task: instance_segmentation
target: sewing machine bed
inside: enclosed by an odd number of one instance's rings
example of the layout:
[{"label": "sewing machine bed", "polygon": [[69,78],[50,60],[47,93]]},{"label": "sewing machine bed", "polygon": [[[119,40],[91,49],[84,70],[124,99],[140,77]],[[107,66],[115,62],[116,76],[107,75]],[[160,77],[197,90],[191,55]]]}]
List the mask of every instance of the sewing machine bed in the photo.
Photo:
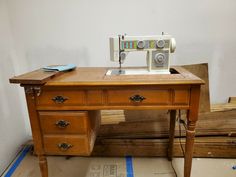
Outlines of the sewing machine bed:
[{"label": "sewing machine bed", "polygon": [[163,74],[171,74],[171,72],[170,71],[162,70],[155,70],[149,71],[146,69],[109,69],[106,74],[107,75],[148,75]]}]

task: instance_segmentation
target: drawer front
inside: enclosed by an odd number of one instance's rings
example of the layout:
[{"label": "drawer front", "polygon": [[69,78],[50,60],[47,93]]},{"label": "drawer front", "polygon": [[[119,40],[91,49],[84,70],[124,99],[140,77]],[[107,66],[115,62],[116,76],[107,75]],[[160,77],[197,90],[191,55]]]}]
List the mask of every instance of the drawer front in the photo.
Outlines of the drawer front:
[{"label": "drawer front", "polygon": [[129,106],[164,106],[171,105],[175,106],[179,105],[184,106],[188,106],[190,98],[190,86],[172,87],[143,87],[145,86],[139,87],[140,86],[134,87],[119,87],[117,88],[113,87],[93,89],[87,89],[81,90],[74,88],[69,88],[67,89],[63,88],[59,90],[53,90],[53,88],[43,90],[40,95],[36,97],[37,110],[85,110],[89,109],[95,105],[97,110],[101,105],[101,109],[108,106],[122,106],[120,107]]},{"label": "drawer front", "polygon": [[81,90],[43,90],[42,92],[37,98],[36,102],[38,106],[55,106],[59,107],[66,106],[71,106],[84,105],[85,103],[85,92]]},{"label": "drawer front", "polygon": [[176,105],[189,105],[190,95],[190,90],[188,89],[177,89],[173,90],[173,104]]},{"label": "drawer front", "polygon": [[47,135],[43,137],[44,143],[44,150],[46,154],[53,155],[83,155],[85,156],[90,155],[92,147],[91,149],[90,145],[89,140],[86,135],[78,135],[80,136],[72,135],[59,136]]},{"label": "drawer front", "polygon": [[88,113],[85,111],[39,111],[39,115],[41,127],[43,134],[54,134],[61,133],[74,134],[72,133],[79,134],[84,134],[88,132],[89,126],[89,122]]},{"label": "drawer front", "polygon": [[108,90],[107,93],[107,104],[110,105],[153,105],[157,104],[162,105],[167,105],[171,104],[171,90],[150,90],[137,90],[131,89],[133,90]]}]

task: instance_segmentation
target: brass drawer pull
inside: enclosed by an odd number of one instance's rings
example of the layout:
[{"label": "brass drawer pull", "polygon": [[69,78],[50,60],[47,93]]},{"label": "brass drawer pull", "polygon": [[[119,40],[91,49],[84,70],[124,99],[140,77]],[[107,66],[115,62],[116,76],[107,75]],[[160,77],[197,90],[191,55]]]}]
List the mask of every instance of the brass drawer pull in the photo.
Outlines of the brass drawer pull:
[{"label": "brass drawer pull", "polygon": [[61,96],[56,96],[53,98],[51,99],[56,103],[61,104],[59,103],[64,103],[67,99],[68,101],[68,98]]},{"label": "brass drawer pull", "polygon": [[68,143],[60,143],[59,145],[58,143],[58,148],[62,151],[66,151],[72,147],[74,145],[72,145]]},{"label": "brass drawer pull", "polygon": [[66,128],[69,124],[70,126],[70,122],[68,122],[64,120],[60,120],[56,122],[55,125],[60,128]]},{"label": "brass drawer pull", "polygon": [[130,100],[137,103],[140,102],[141,102],[147,98],[144,97],[139,95],[135,95],[131,97],[130,96]]}]

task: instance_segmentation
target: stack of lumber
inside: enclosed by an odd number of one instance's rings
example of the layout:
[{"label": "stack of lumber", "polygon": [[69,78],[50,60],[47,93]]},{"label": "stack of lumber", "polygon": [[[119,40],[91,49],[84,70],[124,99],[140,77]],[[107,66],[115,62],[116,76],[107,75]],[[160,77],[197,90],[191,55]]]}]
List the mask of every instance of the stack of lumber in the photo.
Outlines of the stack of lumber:
[{"label": "stack of lumber", "polygon": [[101,123],[103,125],[118,124],[120,122],[126,121],[125,120],[124,110],[102,110],[101,113],[102,116]]},{"label": "stack of lumber", "polygon": [[[102,123],[94,149],[93,154],[95,156],[123,156],[127,155],[140,156],[166,156],[168,144],[169,128],[169,112],[164,110],[150,111],[146,110],[140,111],[107,110],[102,112]],[[224,104],[210,105],[209,96],[208,68],[207,64],[200,64],[196,65],[183,66],[187,69],[207,82],[201,89],[201,94],[199,116],[199,120],[197,124],[196,131],[194,154],[195,157],[236,157],[236,97],[230,97],[229,102]],[[185,137],[185,131],[184,126],[177,123],[176,125],[174,149],[174,156],[183,156],[183,152],[181,150],[181,144],[184,149]],[[181,112],[182,119],[185,119],[185,112]],[[179,132],[179,127],[181,128]]]}]

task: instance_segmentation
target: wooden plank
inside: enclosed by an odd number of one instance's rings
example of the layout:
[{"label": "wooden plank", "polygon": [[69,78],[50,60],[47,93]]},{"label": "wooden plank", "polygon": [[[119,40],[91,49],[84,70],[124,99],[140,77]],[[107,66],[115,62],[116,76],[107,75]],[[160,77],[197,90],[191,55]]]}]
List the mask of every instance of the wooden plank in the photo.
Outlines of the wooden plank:
[{"label": "wooden plank", "polygon": [[209,82],[208,69],[208,65],[207,63],[203,63],[201,64],[185,65],[181,66],[186,69],[206,82],[205,83],[205,84],[201,86],[201,92],[200,99],[199,112],[210,112],[210,104],[209,87]]},{"label": "wooden plank", "polygon": [[[148,119],[142,119],[140,122],[137,118],[135,121],[129,121],[125,122],[121,122],[118,124],[102,125],[99,131],[99,136],[105,138],[143,138],[168,137],[169,129],[169,114],[165,111],[159,112],[161,116],[157,118],[153,116],[144,116]],[[199,120],[196,129],[196,136],[227,136],[235,132],[236,132],[236,110],[235,110],[201,113],[199,115]],[[175,134],[178,135],[178,125],[177,123]],[[182,134],[184,134],[184,127],[182,127]],[[144,111],[140,111],[140,114],[144,114]],[[183,113],[182,118],[185,119],[184,115]],[[139,113],[138,111],[135,113]],[[119,120],[123,120],[122,118]]]},{"label": "wooden plank", "polygon": [[[166,158],[168,143],[168,139],[110,139],[97,139],[94,149],[92,153],[93,156],[124,156],[128,155],[135,156],[165,156]],[[194,153],[194,157],[221,157],[236,158],[236,137],[196,137],[195,140]],[[183,155],[179,141],[179,139],[175,139],[174,148],[174,156],[177,157],[183,156]],[[181,139],[181,143],[184,149],[185,145],[185,139]]]},{"label": "wooden plank", "polygon": [[102,117],[101,122],[102,125],[117,124],[121,122],[124,122],[125,120],[124,110],[102,110],[101,113]]},{"label": "wooden plank", "polygon": [[236,109],[236,103],[232,103],[234,102],[230,103],[218,104],[215,104],[211,105],[211,110],[212,112],[217,111],[224,111]]},{"label": "wooden plank", "polygon": [[58,71],[51,72],[47,72],[42,69],[40,69],[24,74],[10,78],[9,81],[10,83],[31,84],[43,84],[45,83],[54,77],[60,75],[58,74],[62,74],[62,72],[56,72]]},{"label": "wooden plank", "polygon": [[236,97],[229,97],[228,103],[232,103],[236,104]]}]

